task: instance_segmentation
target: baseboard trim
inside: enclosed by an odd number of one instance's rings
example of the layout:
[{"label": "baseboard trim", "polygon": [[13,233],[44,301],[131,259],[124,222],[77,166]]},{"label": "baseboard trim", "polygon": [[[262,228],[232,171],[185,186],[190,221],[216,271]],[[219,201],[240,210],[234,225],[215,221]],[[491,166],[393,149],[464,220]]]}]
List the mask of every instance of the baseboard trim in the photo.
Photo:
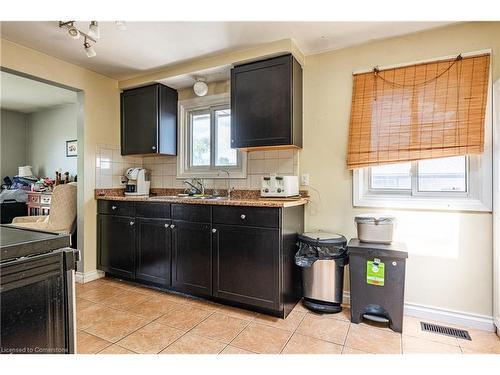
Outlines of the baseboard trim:
[{"label": "baseboard trim", "polygon": [[[445,323],[463,326],[465,327],[500,333],[500,320],[489,316],[439,308],[406,302],[404,306],[404,311],[405,315],[413,316],[419,318],[433,320]],[[346,305],[350,305],[350,292],[344,292],[343,297],[343,303]]]},{"label": "baseboard trim", "polygon": [[82,284],[95,280],[102,278],[105,276],[105,272],[98,270],[93,270],[95,271],[84,272],[86,273],[80,272],[76,272],[75,275],[75,281]]},{"label": "baseboard trim", "polygon": [[496,327],[496,332],[499,337],[500,337],[500,318],[496,318],[494,324]]}]

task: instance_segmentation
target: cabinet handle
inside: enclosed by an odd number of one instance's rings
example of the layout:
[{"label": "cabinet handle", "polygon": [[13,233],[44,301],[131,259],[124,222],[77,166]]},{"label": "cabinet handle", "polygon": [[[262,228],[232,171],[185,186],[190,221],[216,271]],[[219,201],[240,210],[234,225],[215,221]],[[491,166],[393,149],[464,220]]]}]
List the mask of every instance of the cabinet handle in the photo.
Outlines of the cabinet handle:
[{"label": "cabinet handle", "polygon": [[217,229],[213,228],[212,231],[212,233],[216,233],[217,231]]},{"label": "cabinet handle", "polygon": [[113,205],[111,208],[113,209],[111,210],[116,210],[117,208],[117,207]]},{"label": "cabinet handle", "polygon": [[172,223],[170,226],[171,229],[174,229],[175,227],[174,223],[173,225]]},{"label": "cabinet handle", "polygon": [[132,226],[136,223],[134,221],[130,221],[129,225],[130,223],[130,226]]},{"label": "cabinet handle", "polygon": [[156,150],[156,146],[152,146],[152,150]]},{"label": "cabinet handle", "polygon": [[243,221],[246,217],[246,215],[245,214],[241,214],[240,217]]}]

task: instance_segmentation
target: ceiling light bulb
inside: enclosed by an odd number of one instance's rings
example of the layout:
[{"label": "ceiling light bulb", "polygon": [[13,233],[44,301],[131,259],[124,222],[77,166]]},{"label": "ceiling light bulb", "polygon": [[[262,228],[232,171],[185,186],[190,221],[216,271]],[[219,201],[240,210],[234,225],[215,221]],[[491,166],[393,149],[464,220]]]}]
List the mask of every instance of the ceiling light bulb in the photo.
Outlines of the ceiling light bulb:
[{"label": "ceiling light bulb", "polygon": [[204,78],[199,77],[195,79],[197,80],[193,86],[193,89],[196,95],[202,97],[200,96],[205,96],[208,92],[208,86]]},{"label": "ceiling light bulb", "polygon": [[97,21],[91,21],[89,28],[88,35],[93,38],[98,39],[100,38],[100,32],[99,27]]},{"label": "ceiling light bulb", "polygon": [[117,29],[123,31],[127,30],[127,25],[125,21],[115,21],[116,30]]},{"label": "ceiling light bulb", "polygon": [[78,29],[72,25],[68,28],[68,34],[74,39],[79,39],[80,35],[80,33]]},{"label": "ceiling light bulb", "polygon": [[92,45],[85,41],[84,46],[88,58],[96,56],[96,53]]}]

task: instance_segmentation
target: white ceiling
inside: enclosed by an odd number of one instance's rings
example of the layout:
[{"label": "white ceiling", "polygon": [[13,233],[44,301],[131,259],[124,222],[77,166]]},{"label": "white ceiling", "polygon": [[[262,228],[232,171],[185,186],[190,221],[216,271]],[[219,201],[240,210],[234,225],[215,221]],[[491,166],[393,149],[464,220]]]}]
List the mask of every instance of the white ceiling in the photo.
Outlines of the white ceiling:
[{"label": "white ceiling", "polygon": [[[114,22],[100,22],[101,38],[95,46],[97,57],[87,58],[83,48],[83,41],[71,39],[68,35],[66,29],[59,29],[57,20],[45,22],[1,22],[1,37],[119,80],[133,77],[165,66],[219,52],[246,47],[278,40],[292,38],[305,55],[340,48],[373,40],[420,31],[445,25],[452,22],[127,22],[127,31],[117,30]],[[84,31],[88,30],[88,22],[77,22],[77,27]]]},{"label": "white ceiling", "polygon": [[77,95],[75,92],[37,81],[1,71],[0,74],[1,92],[0,99],[0,108],[25,113],[30,113],[56,106],[61,105],[76,103]]}]

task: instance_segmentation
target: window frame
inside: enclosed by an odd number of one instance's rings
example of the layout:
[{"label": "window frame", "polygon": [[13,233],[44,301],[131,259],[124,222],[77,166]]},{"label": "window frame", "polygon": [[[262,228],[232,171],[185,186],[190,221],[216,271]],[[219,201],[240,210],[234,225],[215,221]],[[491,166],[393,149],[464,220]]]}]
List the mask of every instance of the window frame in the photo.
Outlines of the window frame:
[{"label": "window frame", "polygon": [[[424,210],[455,211],[488,212],[492,212],[493,202],[493,112],[494,108],[492,104],[493,96],[492,63],[490,63],[489,80],[485,119],[484,146],[484,153],[480,155],[468,155],[468,194],[460,196],[453,192],[427,193],[411,195],[385,191],[379,192],[370,192],[367,188],[367,168],[354,169],[352,175],[352,201],[353,207],[367,207]],[[477,51],[469,54],[477,54]]]},{"label": "window frame", "polygon": [[416,171],[418,167],[418,161],[412,162],[411,175],[412,189],[372,189],[370,185],[371,177],[371,167],[360,168],[353,171],[353,207],[371,207],[405,209],[423,209],[453,211],[468,211],[491,212],[492,208],[491,171],[491,158],[485,155],[473,155],[467,157],[466,192],[423,192],[417,190],[418,178]]},{"label": "window frame", "polygon": [[[215,138],[216,134],[215,117],[215,111],[222,109],[230,109],[230,98],[229,94],[214,95],[184,100],[178,102],[178,149],[179,151],[177,159],[177,178],[205,178],[222,179],[228,177],[226,173],[221,173],[221,170],[228,170],[230,178],[246,178],[247,172],[247,156],[245,151],[237,150],[237,166],[215,166],[215,153],[217,145]],[[196,113],[210,113],[210,166],[195,166],[191,165],[192,155],[192,140],[191,135],[192,131],[191,114]]]}]

